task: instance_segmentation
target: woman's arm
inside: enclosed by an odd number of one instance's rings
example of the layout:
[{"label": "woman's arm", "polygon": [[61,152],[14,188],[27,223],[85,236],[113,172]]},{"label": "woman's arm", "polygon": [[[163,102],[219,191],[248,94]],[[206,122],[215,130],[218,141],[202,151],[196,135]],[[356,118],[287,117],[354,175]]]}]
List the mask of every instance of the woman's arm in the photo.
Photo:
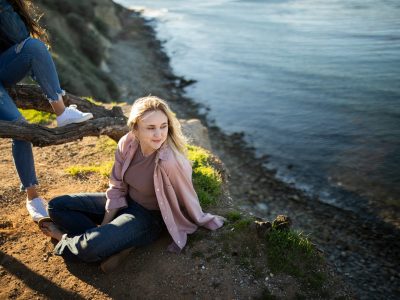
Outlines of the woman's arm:
[{"label": "woman's arm", "polygon": [[106,212],[105,214],[102,222],[101,225],[104,225],[110,223],[115,217],[115,216],[117,213],[119,209],[117,207],[116,209],[112,209],[107,211]]},{"label": "woman's arm", "polygon": [[106,192],[107,202],[105,207],[107,212],[110,212],[116,209],[127,207],[126,196],[128,192],[128,185],[123,181],[122,174],[122,170],[125,160],[125,156],[122,149],[125,138],[124,136],[119,142],[115,154],[115,159],[113,167],[110,176],[109,183],[109,187]]},{"label": "woman's arm", "polygon": [[192,183],[192,169],[190,164],[187,160],[183,160],[182,164],[176,161],[166,164],[168,176],[172,187],[178,200],[179,206],[184,208],[191,219],[196,224],[213,230],[223,226],[223,218],[219,216],[208,214],[210,213],[204,213],[200,205],[197,194]]},{"label": "woman's arm", "polygon": [[0,38],[2,42],[6,44],[10,47],[23,41],[29,37],[29,32],[25,24],[19,15],[14,10],[12,6],[5,0],[0,0]]}]

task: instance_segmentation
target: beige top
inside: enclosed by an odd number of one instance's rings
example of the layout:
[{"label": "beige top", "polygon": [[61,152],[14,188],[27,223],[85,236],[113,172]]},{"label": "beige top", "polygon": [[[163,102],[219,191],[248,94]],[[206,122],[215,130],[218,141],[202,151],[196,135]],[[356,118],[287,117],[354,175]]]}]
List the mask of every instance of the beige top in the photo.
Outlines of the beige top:
[{"label": "beige top", "polygon": [[132,199],[147,209],[152,210],[159,210],[158,204],[155,192],[153,178],[155,165],[156,151],[147,157],[143,156],[142,151],[139,149],[137,150],[129,166],[124,175],[124,180],[128,187],[128,193],[131,199]]}]

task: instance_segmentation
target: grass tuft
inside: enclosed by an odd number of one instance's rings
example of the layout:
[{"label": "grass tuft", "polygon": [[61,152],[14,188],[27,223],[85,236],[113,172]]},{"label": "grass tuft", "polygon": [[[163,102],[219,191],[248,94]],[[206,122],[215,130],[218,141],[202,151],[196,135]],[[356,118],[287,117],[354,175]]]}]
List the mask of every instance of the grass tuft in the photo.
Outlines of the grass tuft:
[{"label": "grass tuft", "polygon": [[96,100],[92,97],[86,96],[82,97],[82,98],[96,105],[102,106],[104,103],[101,102]]},{"label": "grass tuft", "polygon": [[240,220],[241,218],[242,220],[242,216],[240,212],[238,211],[229,211],[226,216],[227,220],[232,223]]},{"label": "grass tuft", "polygon": [[233,224],[233,228],[236,230],[242,230],[248,228],[254,221],[254,219],[252,218],[246,218],[237,221]]},{"label": "grass tuft", "polygon": [[201,206],[205,208],[216,204],[218,199],[221,194],[222,178],[218,171],[213,168],[211,164],[212,154],[206,150],[202,148],[196,146],[188,145],[188,159],[192,162],[193,174],[193,183],[196,191],[198,195]]},{"label": "grass tuft", "polygon": [[111,154],[115,153],[117,146],[117,142],[116,142],[112,139],[106,136],[101,136],[98,141],[96,145],[97,150],[111,155]]},{"label": "grass tuft", "polygon": [[317,252],[308,238],[292,230],[278,230],[273,228],[266,238],[267,240],[267,245],[266,252],[268,261],[268,265],[272,272],[285,273],[293,276],[299,279],[306,286],[310,287],[315,290],[320,290],[325,282],[325,275],[317,270],[322,261],[322,259]]},{"label": "grass tuft", "polygon": [[113,164],[113,162],[107,162],[105,163],[100,165],[90,166],[72,166],[66,169],[66,173],[72,176],[76,177],[81,176],[85,176],[90,174],[97,173],[105,177],[109,177]]}]

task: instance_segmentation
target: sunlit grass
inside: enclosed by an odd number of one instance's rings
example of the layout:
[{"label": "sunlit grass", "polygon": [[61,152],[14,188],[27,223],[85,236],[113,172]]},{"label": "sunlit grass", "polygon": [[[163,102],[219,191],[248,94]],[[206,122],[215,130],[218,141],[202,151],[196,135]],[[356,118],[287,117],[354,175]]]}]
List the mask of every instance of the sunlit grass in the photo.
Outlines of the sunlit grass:
[{"label": "sunlit grass", "polygon": [[216,169],[211,166],[211,162],[212,154],[203,148],[191,145],[188,145],[188,159],[192,162],[193,174],[193,183],[196,191],[199,198],[200,203],[202,207],[208,207],[216,204],[221,194],[222,179],[221,176]]},{"label": "sunlit grass", "polygon": [[76,177],[83,176],[95,173],[97,173],[103,176],[104,177],[109,177],[110,174],[112,169],[113,163],[114,162],[106,162],[104,163],[99,165],[83,166],[71,166],[66,169],[66,173],[72,176]]},{"label": "sunlit grass", "polygon": [[104,105],[105,104],[96,100],[92,97],[86,96],[85,96],[83,97],[82,98],[92,103],[100,106]]},{"label": "sunlit grass", "polygon": [[115,151],[117,147],[117,142],[110,138],[106,136],[101,136],[98,141],[96,145],[97,150],[109,154],[113,154]]},{"label": "sunlit grass", "polygon": [[39,111],[34,109],[19,109],[19,110],[25,119],[30,123],[44,125],[48,124],[52,122],[56,119],[56,115],[51,113]]}]

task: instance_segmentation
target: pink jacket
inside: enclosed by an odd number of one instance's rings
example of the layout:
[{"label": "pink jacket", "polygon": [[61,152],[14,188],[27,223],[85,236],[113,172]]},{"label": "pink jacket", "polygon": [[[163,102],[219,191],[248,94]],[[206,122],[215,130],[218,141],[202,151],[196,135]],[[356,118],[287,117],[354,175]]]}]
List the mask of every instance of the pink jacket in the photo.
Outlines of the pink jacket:
[{"label": "pink jacket", "polygon": [[[187,235],[196,231],[199,226],[214,230],[223,226],[223,219],[222,217],[203,212],[192,183],[192,169],[188,160],[183,157],[178,161],[173,152],[167,144],[161,147],[156,156],[156,161],[154,173],[154,184],[156,195],[160,210],[166,226],[174,242],[169,248],[171,251],[180,251],[185,245],[187,241]],[[106,192],[107,197],[106,210],[118,208],[122,208],[127,206],[126,196],[128,192],[128,185],[123,181],[123,177],[135,154],[138,148],[138,143],[131,131],[120,139],[115,155],[115,160],[110,179],[109,187]]]}]

